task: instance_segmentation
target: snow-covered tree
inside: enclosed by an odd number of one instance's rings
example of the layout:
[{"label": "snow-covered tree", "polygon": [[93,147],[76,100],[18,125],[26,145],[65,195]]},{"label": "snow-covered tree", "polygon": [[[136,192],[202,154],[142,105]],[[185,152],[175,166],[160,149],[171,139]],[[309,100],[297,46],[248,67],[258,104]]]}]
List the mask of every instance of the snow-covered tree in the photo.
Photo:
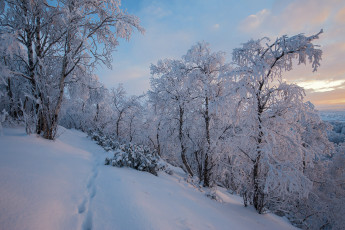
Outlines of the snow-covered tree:
[{"label": "snow-covered tree", "polygon": [[180,158],[186,171],[192,176],[197,176],[204,186],[210,186],[217,176],[216,173],[218,161],[221,154],[225,153],[223,146],[224,142],[221,141],[225,133],[229,126],[228,105],[231,100],[227,100],[227,96],[225,88],[226,76],[230,69],[229,65],[225,63],[225,53],[221,52],[212,52],[208,44],[204,42],[199,42],[188,50],[186,55],[179,60],[168,60],[159,61],[157,65],[151,65],[151,71],[152,75],[151,84],[152,89],[149,93],[150,101],[155,109],[156,121],[156,138],[151,138],[153,144],[160,148],[167,147],[164,143],[167,139],[172,137],[176,138],[181,157]]},{"label": "snow-covered tree", "polygon": [[111,114],[111,110],[108,108],[110,103],[109,98],[109,91],[98,81],[98,77],[96,75],[82,76],[82,77],[78,75],[77,78],[73,78],[69,80],[65,87],[65,96],[62,107],[59,124],[69,128],[75,128],[87,132],[90,130],[99,130],[105,128]]},{"label": "snow-covered tree", "polygon": [[[209,187],[213,179],[216,162],[217,145],[220,134],[227,127],[222,121],[221,107],[227,102],[223,101],[225,97],[223,80],[229,71],[229,65],[225,63],[225,52],[212,53],[208,43],[203,42],[199,42],[188,50],[186,55],[182,57],[184,62],[185,62],[188,76],[188,83],[193,100],[192,103],[192,109],[194,112],[192,116],[200,118],[200,122],[196,125],[203,127],[200,129],[194,129],[194,133],[193,138],[199,143],[197,149],[194,149],[197,166],[198,176],[205,186]],[[192,137],[192,132],[190,134]]]},{"label": "snow-covered tree", "polygon": [[115,134],[118,139],[128,139],[132,142],[134,130],[134,121],[137,114],[139,118],[141,106],[139,100],[143,96],[133,96],[127,97],[126,92],[121,84],[116,88],[111,90],[111,101],[114,112],[113,116],[115,128]]},{"label": "snow-covered tree", "polygon": [[[251,175],[249,187],[250,195],[255,208],[261,213],[272,204],[283,201],[293,194],[293,196],[306,197],[312,186],[311,181],[304,175],[303,171],[306,158],[311,158],[314,152],[306,151],[301,136],[303,129],[298,123],[299,117],[295,115],[304,110],[303,98],[304,94],[303,89],[293,84],[288,84],[281,79],[284,71],[292,70],[294,60],[298,60],[298,64],[304,64],[310,61],[314,72],[320,65],[322,51],[312,43],[322,32],[308,37],[302,34],[291,37],[284,36],[277,38],[272,44],[268,38],[249,41],[233,51],[233,60],[235,67],[232,74],[236,85],[234,89],[238,95],[238,110],[237,115],[240,122],[240,137],[246,136],[246,145],[238,144],[238,153],[244,155],[251,168]],[[244,142],[240,139],[239,143]]]},{"label": "snow-covered tree", "polygon": [[[26,93],[28,102],[32,104],[30,109],[37,117],[36,132],[49,139],[53,139],[56,133],[58,118],[61,108],[67,81],[77,75],[82,76],[89,75],[97,63],[103,63],[109,67],[111,62],[111,55],[118,43],[119,38],[129,39],[134,29],[143,30],[140,26],[138,18],[127,14],[121,9],[119,0],[101,0],[81,1],[73,0],[49,2],[45,0],[33,1],[6,1],[1,14],[0,21],[2,36],[15,35],[23,53],[16,52],[14,55],[24,68],[19,68],[12,70],[11,74],[20,77],[31,85],[30,91]],[[23,103],[27,107],[28,103]]]},{"label": "snow-covered tree", "polygon": [[188,161],[187,156],[188,139],[186,129],[186,123],[188,108],[191,99],[190,96],[190,88],[188,88],[186,82],[188,81],[186,68],[184,62],[177,60],[170,60],[166,59],[157,63],[157,65],[151,65],[151,73],[153,76],[151,79],[151,91],[149,91],[150,102],[153,104],[155,109],[160,111],[159,115],[163,116],[163,121],[171,131],[175,141],[178,140],[180,150],[179,150],[184,169],[191,175],[193,176],[194,174]]}]

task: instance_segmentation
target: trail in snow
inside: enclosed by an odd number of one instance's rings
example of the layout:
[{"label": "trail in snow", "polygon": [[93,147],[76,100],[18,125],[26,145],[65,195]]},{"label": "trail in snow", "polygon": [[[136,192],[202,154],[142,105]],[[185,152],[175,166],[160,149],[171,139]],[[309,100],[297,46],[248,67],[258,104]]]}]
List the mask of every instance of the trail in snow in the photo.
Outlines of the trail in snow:
[{"label": "trail in snow", "polygon": [[[105,153],[101,148],[93,143],[88,139],[86,139],[85,134],[79,132],[81,140],[86,143],[81,144],[81,141],[74,142],[73,139],[62,139],[65,141],[70,143],[68,144],[74,145],[85,150],[86,151],[91,152],[92,158],[91,159],[92,166],[92,170],[90,171],[87,183],[85,189],[83,201],[78,205],[78,213],[83,216],[83,219],[81,227],[82,230],[92,230],[92,216],[91,204],[94,197],[96,196],[97,190],[95,182],[97,178],[99,169],[100,166]],[[61,129],[65,131],[70,132],[65,129]]]},{"label": "trail in snow", "polygon": [[94,163],[91,175],[88,181],[87,186],[86,188],[87,192],[86,196],[83,201],[78,208],[78,212],[82,215],[85,211],[86,213],[85,218],[82,225],[82,229],[85,230],[92,230],[92,211],[90,210],[90,206],[94,197],[95,197],[97,191],[95,183],[96,178],[97,180],[99,163],[97,160],[94,160]]},{"label": "trail in snow", "polygon": [[104,158],[113,154],[108,153],[87,138],[85,134],[74,130],[66,130],[61,127],[61,134],[57,141],[49,141],[38,138],[34,135],[26,136],[23,129],[4,129],[4,136],[0,136],[0,229],[10,230],[15,229],[79,229],[83,230],[102,229],[127,229],[131,230],[176,229],[295,229],[281,218],[271,214],[261,215],[257,214],[253,208],[244,208],[240,197],[228,194],[225,190],[219,189],[216,194],[224,201],[221,203],[214,201],[185,181],[183,171],[175,168],[173,177],[162,172],[157,177],[145,172],[141,172],[126,168],[119,168],[103,165]]}]

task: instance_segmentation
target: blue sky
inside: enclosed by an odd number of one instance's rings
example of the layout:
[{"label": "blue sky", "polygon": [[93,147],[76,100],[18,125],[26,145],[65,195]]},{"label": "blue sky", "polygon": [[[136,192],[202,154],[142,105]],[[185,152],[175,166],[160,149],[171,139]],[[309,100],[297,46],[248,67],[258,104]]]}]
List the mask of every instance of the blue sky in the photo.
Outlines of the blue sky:
[{"label": "blue sky", "polygon": [[318,42],[324,50],[324,58],[319,72],[312,74],[310,66],[299,67],[286,75],[286,81],[297,83],[305,87],[307,92],[307,99],[310,100],[320,108],[337,107],[345,108],[345,72],[343,54],[345,50],[345,32],[339,28],[345,27],[345,0],[250,0],[239,1],[227,0],[122,0],[122,6],[129,14],[133,14],[139,17],[142,25],[146,31],[144,35],[135,32],[129,42],[121,40],[117,50],[113,55],[113,67],[110,71],[103,66],[99,67],[96,73],[108,88],[115,87],[122,82],[128,94],[140,94],[149,89],[150,72],[149,67],[151,63],[156,63],[159,59],[170,58],[179,58],[186,53],[189,48],[198,41],[204,41],[209,42],[213,51],[225,51],[230,62],[232,49],[252,38],[259,38],[265,36],[272,38],[285,34],[292,35],[303,32],[310,34],[316,33],[322,28],[326,31]]}]

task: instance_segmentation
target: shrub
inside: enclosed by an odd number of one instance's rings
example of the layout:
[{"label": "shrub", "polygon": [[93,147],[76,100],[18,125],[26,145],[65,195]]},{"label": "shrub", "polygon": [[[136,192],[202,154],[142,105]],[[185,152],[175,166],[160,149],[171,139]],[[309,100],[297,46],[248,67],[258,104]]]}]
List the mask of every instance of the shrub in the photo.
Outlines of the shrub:
[{"label": "shrub", "polygon": [[157,176],[157,171],[166,169],[166,165],[160,158],[157,154],[155,150],[152,150],[146,146],[129,143],[130,144],[123,144],[119,146],[119,147],[115,152],[113,158],[105,158],[105,164],[120,167],[129,167],[141,171],[145,171]]},{"label": "shrub", "polygon": [[107,151],[115,150],[119,148],[120,144],[118,141],[116,141],[114,137],[109,136],[105,135],[100,132],[88,132],[88,136],[93,140],[97,142],[97,144],[101,146]]},{"label": "shrub", "polygon": [[132,143],[124,144],[120,144],[114,137],[105,135],[101,132],[93,131],[89,131],[88,135],[92,140],[96,141],[98,145],[102,146],[106,151],[115,151],[114,157],[105,159],[105,165],[110,165],[120,167],[129,167],[141,171],[145,171],[157,176],[157,171],[164,170],[166,169],[166,163],[158,156],[157,152],[144,145],[137,145]]}]

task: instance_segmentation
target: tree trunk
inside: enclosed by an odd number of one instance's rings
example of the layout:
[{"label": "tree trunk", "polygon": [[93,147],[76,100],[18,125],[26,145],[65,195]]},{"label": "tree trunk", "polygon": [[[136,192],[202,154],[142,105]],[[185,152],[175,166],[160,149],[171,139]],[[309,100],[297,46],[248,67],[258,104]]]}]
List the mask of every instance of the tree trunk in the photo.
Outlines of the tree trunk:
[{"label": "tree trunk", "polygon": [[255,208],[260,214],[263,212],[264,206],[264,201],[265,197],[264,196],[264,192],[262,191],[262,187],[260,183],[260,174],[259,176],[260,168],[260,160],[261,156],[259,154],[254,164],[253,173],[254,189],[253,204]]},{"label": "tree trunk", "polygon": [[[260,214],[264,211],[265,205],[265,197],[262,184],[262,179],[260,174],[261,161],[260,163],[262,153],[261,149],[262,139],[263,138],[262,123],[261,116],[263,112],[263,106],[261,102],[260,95],[261,94],[257,94],[256,97],[257,97],[258,109],[258,134],[256,150],[256,158],[254,163],[253,172],[254,193],[253,200],[253,204],[255,208]],[[263,83],[260,84],[259,92],[261,92],[262,87]]]},{"label": "tree trunk", "polygon": [[122,109],[119,113],[119,116],[116,121],[116,136],[119,140],[119,133],[120,129],[119,131],[120,123],[120,122],[122,119],[123,110]]},{"label": "tree trunk", "polygon": [[203,186],[206,187],[210,187],[210,178],[211,174],[209,166],[209,156],[207,153],[205,156],[204,164],[204,168],[203,179],[204,183]]},{"label": "tree trunk", "polygon": [[161,125],[160,121],[158,124],[156,137],[157,143],[157,153],[161,158],[161,147],[159,135],[160,129],[160,123]]},{"label": "tree trunk", "polygon": [[[36,89],[40,103],[41,103],[41,107],[39,110],[39,105],[36,105],[36,110],[38,113],[37,127],[37,131],[36,131],[39,135],[42,131],[44,133],[43,137],[50,136],[48,133],[50,132],[49,127],[49,106],[48,102],[45,102],[46,99],[39,88],[40,87],[36,87]],[[36,19],[35,40],[35,46],[36,60],[38,68],[35,68],[38,70],[36,76],[40,79],[43,73],[42,72],[42,67],[39,61],[42,57],[41,36],[40,37],[41,25],[40,16],[36,14]],[[50,139],[52,138],[48,138],[46,139]],[[37,85],[37,80],[36,83]]]},{"label": "tree trunk", "polygon": [[183,164],[188,173],[193,177],[193,173],[188,163],[186,156],[186,148],[183,142],[183,118],[184,110],[180,105],[179,108],[179,137],[181,149],[181,156]]},{"label": "tree trunk", "polygon": [[203,170],[202,161],[201,163],[202,159],[199,159],[200,155],[200,150],[198,151],[194,151],[195,161],[196,159],[197,165],[197,170],[198,170],[197,172],[200,179],[203,178]]},{"label": "tree trunk", "polygon": [[9,114],[11,117],[18,118],[17,108],[16,107],[14,98],[11,85],[11,79],[9,78],[7,78],[7,84],[6,88],[8,97],[9,97],[9,109],[8,107]]},{"label": "tree trunk", "polygon": [[207,144],[205,156],[204,161],[204,168],[203,177],[204,187],[210,187],[211,182],[212,164],[210,160],[211,160],[210,153],[211,144],[210,133],[210,125],[209,106],[209,100],[208,96],[206,96],[205,101],[205,114],[204,112],[205,128]]},{"label": "tree trunk", "polygon": [[58,116],[60,112],[63,99],[64,89],[64,83],[66,76],[64,75],[62,75],[60,79],[59,86],[59,93],[58,100],[57,100],[53,115],[50,125],[46,128],[46,132],[44,137],[47,139],[51,139],[52,140],[55,138],[57,130],[58,122]]},{"label": "tree trunk", "polygon": [[58,122],[58,117],[60,112],[63,99],[64,89],[64,83],[67,76],[67,72],[68,64],[67,55],[71,52],[70,41],[70,33],[67,33],[64,50],[64,57],[63,57],[61,73],[58,87],[59,91],[59,95],[55,106],[51,120],[49,124],[46,128],[46,132],[44,136],[47,139],[54,139],[56,135],[57,128]]}]

